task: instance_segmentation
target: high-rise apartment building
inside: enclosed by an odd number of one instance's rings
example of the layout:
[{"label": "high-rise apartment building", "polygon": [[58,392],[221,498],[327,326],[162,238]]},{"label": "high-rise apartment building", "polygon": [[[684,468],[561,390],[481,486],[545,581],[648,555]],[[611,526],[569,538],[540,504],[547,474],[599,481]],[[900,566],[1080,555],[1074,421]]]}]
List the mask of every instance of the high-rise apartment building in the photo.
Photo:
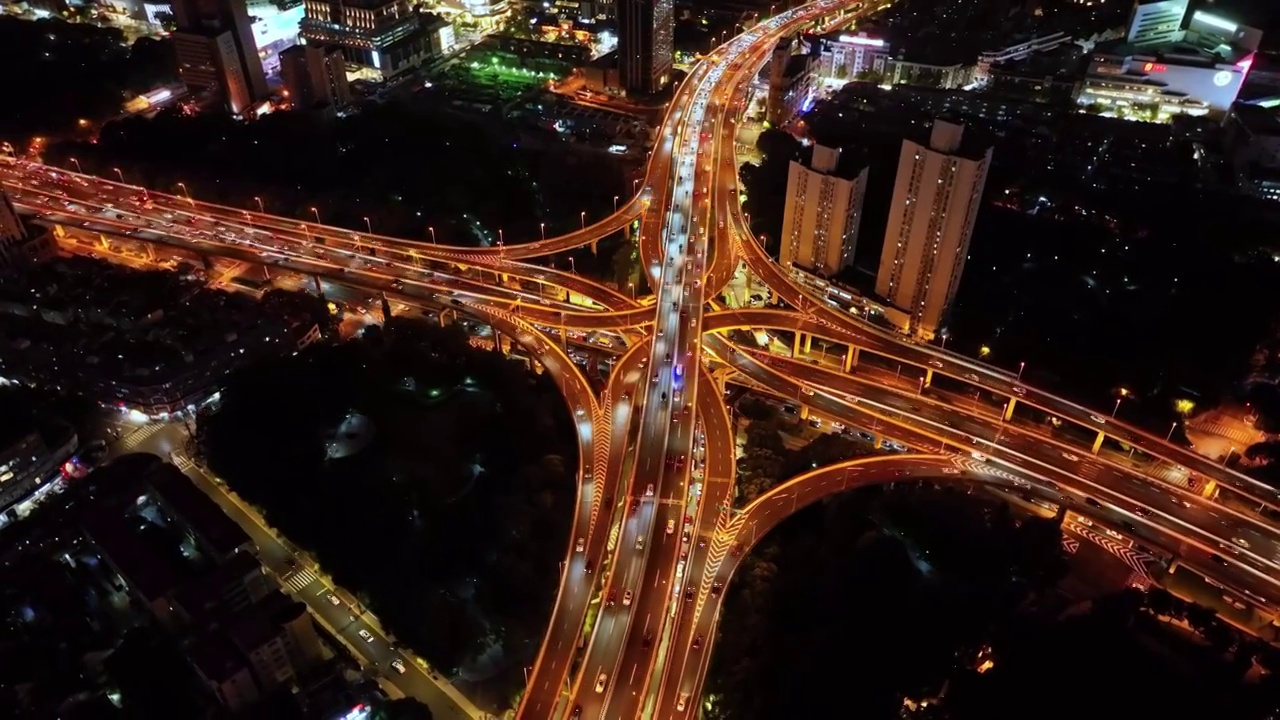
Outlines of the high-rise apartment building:
[{"label": "high-rise apartment building", "polygon": [[626,92],[640,95],[656,93],[668,85],[671,79],[674,55],[673,37],[674,27],[673,0],[617,0],[619,77]]},{"label": "high-rise apartment building", "polygon": [[337,108],[350,104],[351,96],[345,68],[345,61],[341,49],[333,46],[293,45],[280,53],[282,80],[294,107],[300,109],[327,108]]},{"label": "high-rise apartment building", "polygon": [[830,276],[852,262],[860,222],[868,168],[841,168],[841,150],[815,144],[812,158],[808,166],[795,160],[790,163],[779,260],[784,267],[792,264]]},{"label": "high-rise apartment building", "polygon": [[1129,19],[1126,42],[1136,46],[1167,43],[1179,39],[1183,22],[1190,0],[1135,0]]},{"label": "high-rise apartment building", "polygon": [[177,29],[173,35],[175,51],[182,80],[193,94],[212,92],[220,94],[225,104],[233,113],[241,114],[258,101],[266,98],[269,92],[255,40],[245,0],[174,0],[172,7]]},{"label": "high-rise apartment building", "polygon": [[928,145],[905,139],[901,152],[886,233],[876,280],[876,293],[890,303],[888,318],[903,331],[931,340],[941,327],[958,288],[991,159],[992,148],[964,142],[963,125],[937,119],[933,125]]}]

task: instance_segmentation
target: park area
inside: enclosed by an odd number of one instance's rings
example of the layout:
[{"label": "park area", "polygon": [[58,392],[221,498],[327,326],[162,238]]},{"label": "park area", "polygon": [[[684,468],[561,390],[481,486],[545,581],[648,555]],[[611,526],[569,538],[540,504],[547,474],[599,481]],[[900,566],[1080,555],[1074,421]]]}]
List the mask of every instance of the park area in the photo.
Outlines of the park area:
[{"label": "park area", "polygon": [[494,351],[473,347],[461,329],[399,319],[344,344],[314,348],[293,357],[255,365],[232,377],[217,410],[198,419],[198,446],[211,468],[293,542],[311,552],[340,585],[357,594],[401,642],[484,700],[499,704],[519,691],[522,667],[532,662],[549,616],[572,517],[576,452],[569,412],[551,380]]}]

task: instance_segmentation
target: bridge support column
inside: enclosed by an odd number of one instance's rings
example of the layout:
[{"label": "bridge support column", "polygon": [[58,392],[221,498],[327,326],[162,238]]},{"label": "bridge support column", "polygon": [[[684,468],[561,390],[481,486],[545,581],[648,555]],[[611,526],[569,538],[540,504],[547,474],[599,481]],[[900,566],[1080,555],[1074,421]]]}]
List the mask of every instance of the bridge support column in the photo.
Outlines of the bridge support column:
[{"label": "bridge support column", "polygon": [[1091,452],[1095,455],[1099,454],[1103,442],[1106,436],[1104,432],[1099,431],[1095,440],[1091,448]]},{"label": "bridge support column", "polygon": [[933,376],[933,369],[926,369],[924,378],[921,386],[921,390],[926,388],[930,388]]},{"label": "bridge support column", "polygon": [[804,352],[807,354],[811,352],[813,338],[812,333],[804,336]]},{"label": "bridge support column", "polygon": [[269,282],[272,280],[269,269],[269,266],[265,265],[260,265],[261,271],[264,281]]},{"label": "bridge support column", "polygon": [[200,255],[202,266],[206,274],[212,273],[215,269],[212,258],[207,255]]},{"label": "bridge support column", "polygon": [[1017,399],[1013,397],[1010,397],[1005,409],[1002,420],[1006,422],[1010,420],[1013,414]]},{"label": "bridge support column", "polygon": [[793,347],[792,354],[793,358],[799,358],[801,345],[803,336],[803,333],[797,331],[794,336]]},{"label": "bridge support column", "polygon": [[805,420],[809,418],[810,412],[810,407],[803,405],[801,405],[800,410],[800,419]]},{"label": "bridge support column", "polygon": [[320,279],[318,275],[311,275],[312,282],[315,292],[319,297],[323,298],[324,294],[322,284]]},{"label": "bridge support column", "polygon": [[848,373],[852,371],[853,368],[857,366],[859,360],[860,350],[858,347],[850,345],[847,350],[844,361],[843,368],[844,372]]}]

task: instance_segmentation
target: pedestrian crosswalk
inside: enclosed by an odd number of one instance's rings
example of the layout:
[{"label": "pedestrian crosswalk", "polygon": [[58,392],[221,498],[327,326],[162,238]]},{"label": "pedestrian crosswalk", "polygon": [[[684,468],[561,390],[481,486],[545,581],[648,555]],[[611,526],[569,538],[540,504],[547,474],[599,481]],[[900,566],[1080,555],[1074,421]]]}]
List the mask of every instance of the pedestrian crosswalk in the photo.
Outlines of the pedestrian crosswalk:
[{"label": "pedestrian crosswalk", "polygon": [[1196,432],[1224,437],[1243,445],[1251,444],[1259,440],[1260,434],[1256,431],[1209,420],[1207,421],[1189,423],[1189,429]]},{"label": "pedestrian crosswalk", "polygon": [[287,587],[295,592],[301,592],[313,583],[317,581],[317,578],[310,569],[304,568],[292,572],[285,576],[284,580]]},{"label": "pedestrian crosswalk", "polygon": [[183,452],[172,452],[170,458],[171,460],[178,469],[184,473],[188,471],[194,466],[194,462]]},{"label": "pedestrian crosswalk", "polygon": [[121,441],[122,447],[126,450],[133,450],[137,448],[149,438],[166,427],[165,423],[156,422],[141,427],[124,437]]}]

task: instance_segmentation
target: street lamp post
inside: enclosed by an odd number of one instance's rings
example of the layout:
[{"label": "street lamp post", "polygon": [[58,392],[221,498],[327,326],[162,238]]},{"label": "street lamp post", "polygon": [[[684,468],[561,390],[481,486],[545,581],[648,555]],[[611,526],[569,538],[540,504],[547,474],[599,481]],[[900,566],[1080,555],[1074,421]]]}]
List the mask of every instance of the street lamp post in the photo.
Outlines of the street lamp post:
[{"label": "street lamp post", "polygon": [[1177,426],[1177,422],[1176,420],[1171,423],[1171,426],[1167,434],[1166,438],[1166,442],[1170,442],[1173,433]]},{"label": "street lamp post", "polygon": [[541,240],[544,241],[546,240],[545,229],[545,222],[540,222],[540,230]]},{"label": "street lamp post", "polygon": [[264,204],[262,198],[258,196],[256,196],[253,198],[259,208],[259,212],[265,214]]},{"label": "street lamp post", "polygon": [[585,229],[585,211],[581,211],[580,214],[580,219],[581,227],[584,231]]},{"label": "street lamp post", "polygon": [[1025,367],[1025,361],[1021,361],[1019,365],[1019,370],[1017,374],[1016,380],[1019,381],[1021,380],[1021,376]]},{"label": "street lamp post", "polygon": [[618,206],[619,196],[615,195],[613,198],[613,208],[615,213],[617,212]]},{"label": "street lamp post", "polygon": [[371,221],[368,216],[364,216],[363,219],[366,224],[367,231],[369,235],[372,235],[373,233],[371,225]]},{"label": "street lamp post", "polygon": [[438,244],[436,239],[436,235],[434,227],[428,227],[429,233],[431,238],[432,244]]},{"label": "street lamp post", "polygon": [[571,268],[571,272],[576,275],[576,269],[575,260],[572,256],[568,258]]},{"label": "street lamp post", "polygon": [[1117,397],[1111,416],[1113,418],[1115,417],[1119,407],[1124,397]]},{"label": "street lamp post", "polygon": [[312,239],[307,226],[305,223],[299,223],[299,227],[303,230],[305,236],[308,242],[311,242]]},{"label": "street lamp post", "polygon": [[77,172],[83,174],[83,170],[82,169],[79,161],[75,158],[69,158],[69,161],[75,165]]},{"label": "street lamp post", "polygon": [[638,186],[639,178],[635,178],[634,180],[633,178],[633,194],[635,194]]},{"label": "street lamp post", "polygon": [[127,184],[120,168],[114,166],[113,171],[118,175],[119,179],[122,184]]},{"label": "street lamp post", "polygon": [[186,185],[182,182],[178,182],[177,185],[181,190],[185,198],[190,205],[194,207],[194,202]]},{"label": "street lamp post", "polygon": [[319,213],[317,208],[313,206],[313,207],[309,208],[314,215],[316,220],[316,224],[318,225],[322,224]]}]

